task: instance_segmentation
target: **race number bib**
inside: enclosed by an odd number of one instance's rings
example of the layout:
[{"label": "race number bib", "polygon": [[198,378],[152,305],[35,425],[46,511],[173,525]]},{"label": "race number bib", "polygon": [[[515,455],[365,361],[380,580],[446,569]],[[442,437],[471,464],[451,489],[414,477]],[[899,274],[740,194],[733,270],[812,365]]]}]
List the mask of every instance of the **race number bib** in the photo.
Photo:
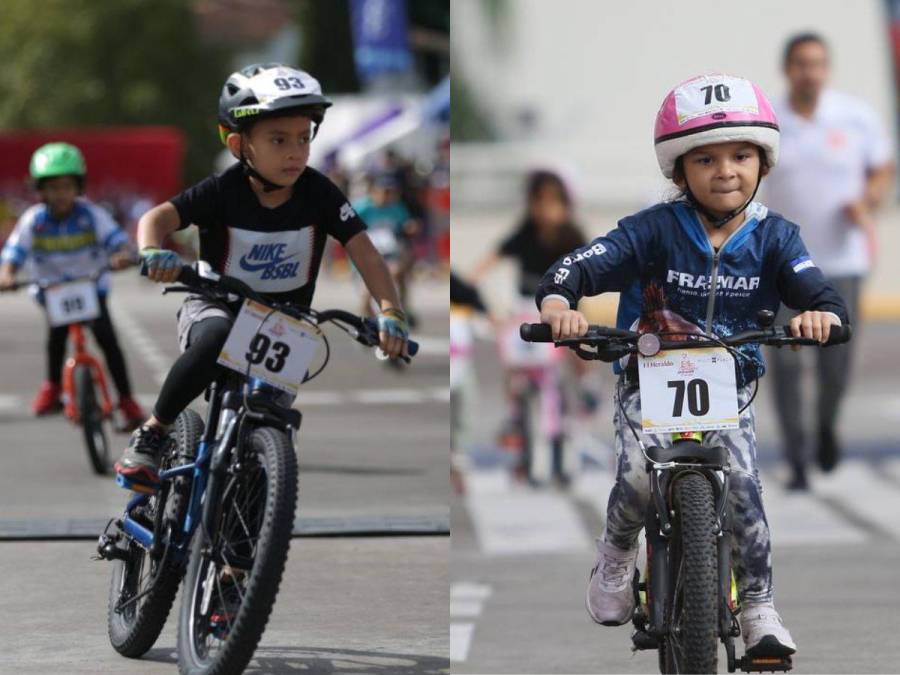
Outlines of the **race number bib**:
[{"label": "race number bib", "polygon": [[758,101],[751,84],[744,79],[726,77],[696,78],[678,87],[675,91],[675,107],[679,125],[694,118],[719,112],[744,112],[754,114],[758,113]]},{"label": "race number bib", "polygon": [[45,293],[45,305],[50,325],[54,327],[93,320],[100,316],[100,311],[95,282],[88,281],[80,281],[57,285],[47,289]]},{"label": "race number bib", "polygon": [[245,375],[249,366],[249,375],[264,381],[272,386],[295,395],[319,347],[319,339],[309,332],[300,321],[279,312],[272,313],[260,329],[261,322],[272,310],[265,306],[248,300],[244,302],[218,359],[218,363]]},{"label": "race number bib", "polygon": [[642,415],[642,430],[646,433],[665,433],[685,431],[701,431],[719,429],[737,429],[739,425],[737,389],[734,360],[725,348],[718,347],[661,351],[653,357],[639,356],[638,365]]}]

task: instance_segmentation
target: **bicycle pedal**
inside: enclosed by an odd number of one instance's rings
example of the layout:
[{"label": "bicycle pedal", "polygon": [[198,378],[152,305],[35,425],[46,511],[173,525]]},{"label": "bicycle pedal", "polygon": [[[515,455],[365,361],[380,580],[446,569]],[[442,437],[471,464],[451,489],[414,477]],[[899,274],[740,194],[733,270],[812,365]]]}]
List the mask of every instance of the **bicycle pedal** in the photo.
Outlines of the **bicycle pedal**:
[{"label": "bicycle pedal", "polygon": [[125,489],[144,494],[152,495],[157,492],[157,488],[134,482],[125,476],[118,474],[116,476],[116,484]]},{"label": "bicycle pedal", "polygon": [[649,650],[656,649],[660,646],[657,638],[643,630],[636,630],[632,635],[633,651],[642,650]]},{"label": "bicycle pedal", "polygon": [[744,672],[786,672],[792,669],[792,656],[750,656],[744,655],[739,662],[740,669]]}]

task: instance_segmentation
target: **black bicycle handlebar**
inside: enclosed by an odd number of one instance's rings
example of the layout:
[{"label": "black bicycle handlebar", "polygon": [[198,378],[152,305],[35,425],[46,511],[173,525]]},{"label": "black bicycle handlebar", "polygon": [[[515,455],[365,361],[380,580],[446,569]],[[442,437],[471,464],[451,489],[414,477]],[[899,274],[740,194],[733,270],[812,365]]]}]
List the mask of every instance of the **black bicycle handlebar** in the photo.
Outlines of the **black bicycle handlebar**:
[{"label": "black bicycle handlebar", "polygon": [[[660,340],[661,349],[686,348],[705,346],[719,342],[732,346],[753,342],[775,345],[795,344],[802,345],[813,345],[820,344],[825,347],[848,342],[853,334],[851,325],[830,326],[828,342],[819,343],[810,338],[792,336],[789,324],[781,327],[747,331],[714,340],[702,334],[696,334],[699,340],[676,341]],[[595,343],[612,342],[623,354],[637,352],[636,344],[641,333],[603,326],[591,325],[584,336],[557,341],[553,339],[551,326],[543,323],[523,323],[520,327],[520,336],[524,341],[546,343],[554,342],[563,345],[590,344]],[[663,338],[667,333],[662,332],[657,336]]]},{"label": "black bicycle handlebar", "polygon": [[[240,279],[222,274],[214,279],[202,277],[191,265],[182,265],[176,280],[190,291],[200,294],[213,294],[222,295],[228,293],[252,300],[276,309],[295,318],[314,317],[318,322],[339,321],[355,328],[361,334],[356,338],[359,343],[370,346],[378,346],[378,327],[376,319],[360,317],[344,310],[337,309],[318,311],[311,308],[274,302],[265,298]],[[411,357],[418,353],[419,344],[412,340],[407,340],[407,353]],[[142,261],[140,271],[141,276],[147,276],[146,261]]]}]

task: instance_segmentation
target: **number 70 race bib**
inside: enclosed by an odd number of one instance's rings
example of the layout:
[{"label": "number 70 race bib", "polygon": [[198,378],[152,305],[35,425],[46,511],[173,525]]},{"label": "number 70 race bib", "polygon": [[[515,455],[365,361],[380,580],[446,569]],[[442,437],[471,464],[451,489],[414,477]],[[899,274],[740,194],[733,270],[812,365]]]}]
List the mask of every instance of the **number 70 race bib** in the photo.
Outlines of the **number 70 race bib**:
[{"label": "number 70 race bib", "polygon": [[247,299],[244,303],[218,358],[218,363],[244,374],[250,366],[249,375],[262,380],[274,387],[296,395],[298,388],[318,350],[320,340],[305,328],[301,321],[276,311],[270,315],[260,330],[260,324],[272,309]]},{"label": "number 70 race bib", "polygon": [[661,351],[653,357],[639,356],[638,364],[642,417],[642,430],[646,433],[672,433],[682,431],[701,431],[719,429],[737,429],[739,425],[737,388],[734,360],[727,350],[721,347]]}]

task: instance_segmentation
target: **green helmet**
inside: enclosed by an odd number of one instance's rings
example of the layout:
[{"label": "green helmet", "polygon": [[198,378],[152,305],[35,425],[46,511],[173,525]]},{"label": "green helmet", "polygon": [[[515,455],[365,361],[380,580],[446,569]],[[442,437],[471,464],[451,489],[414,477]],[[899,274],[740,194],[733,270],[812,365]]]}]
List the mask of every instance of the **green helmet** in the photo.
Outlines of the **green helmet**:
[{"label": "green helmet", "polygon": [[46,178],[70,175],[83,179],[86,174],[86,165],[82,154],[78,148],[68,143],[57,142],[43,145],[33,153],[30,164],[30,175],[36,181]]}]

